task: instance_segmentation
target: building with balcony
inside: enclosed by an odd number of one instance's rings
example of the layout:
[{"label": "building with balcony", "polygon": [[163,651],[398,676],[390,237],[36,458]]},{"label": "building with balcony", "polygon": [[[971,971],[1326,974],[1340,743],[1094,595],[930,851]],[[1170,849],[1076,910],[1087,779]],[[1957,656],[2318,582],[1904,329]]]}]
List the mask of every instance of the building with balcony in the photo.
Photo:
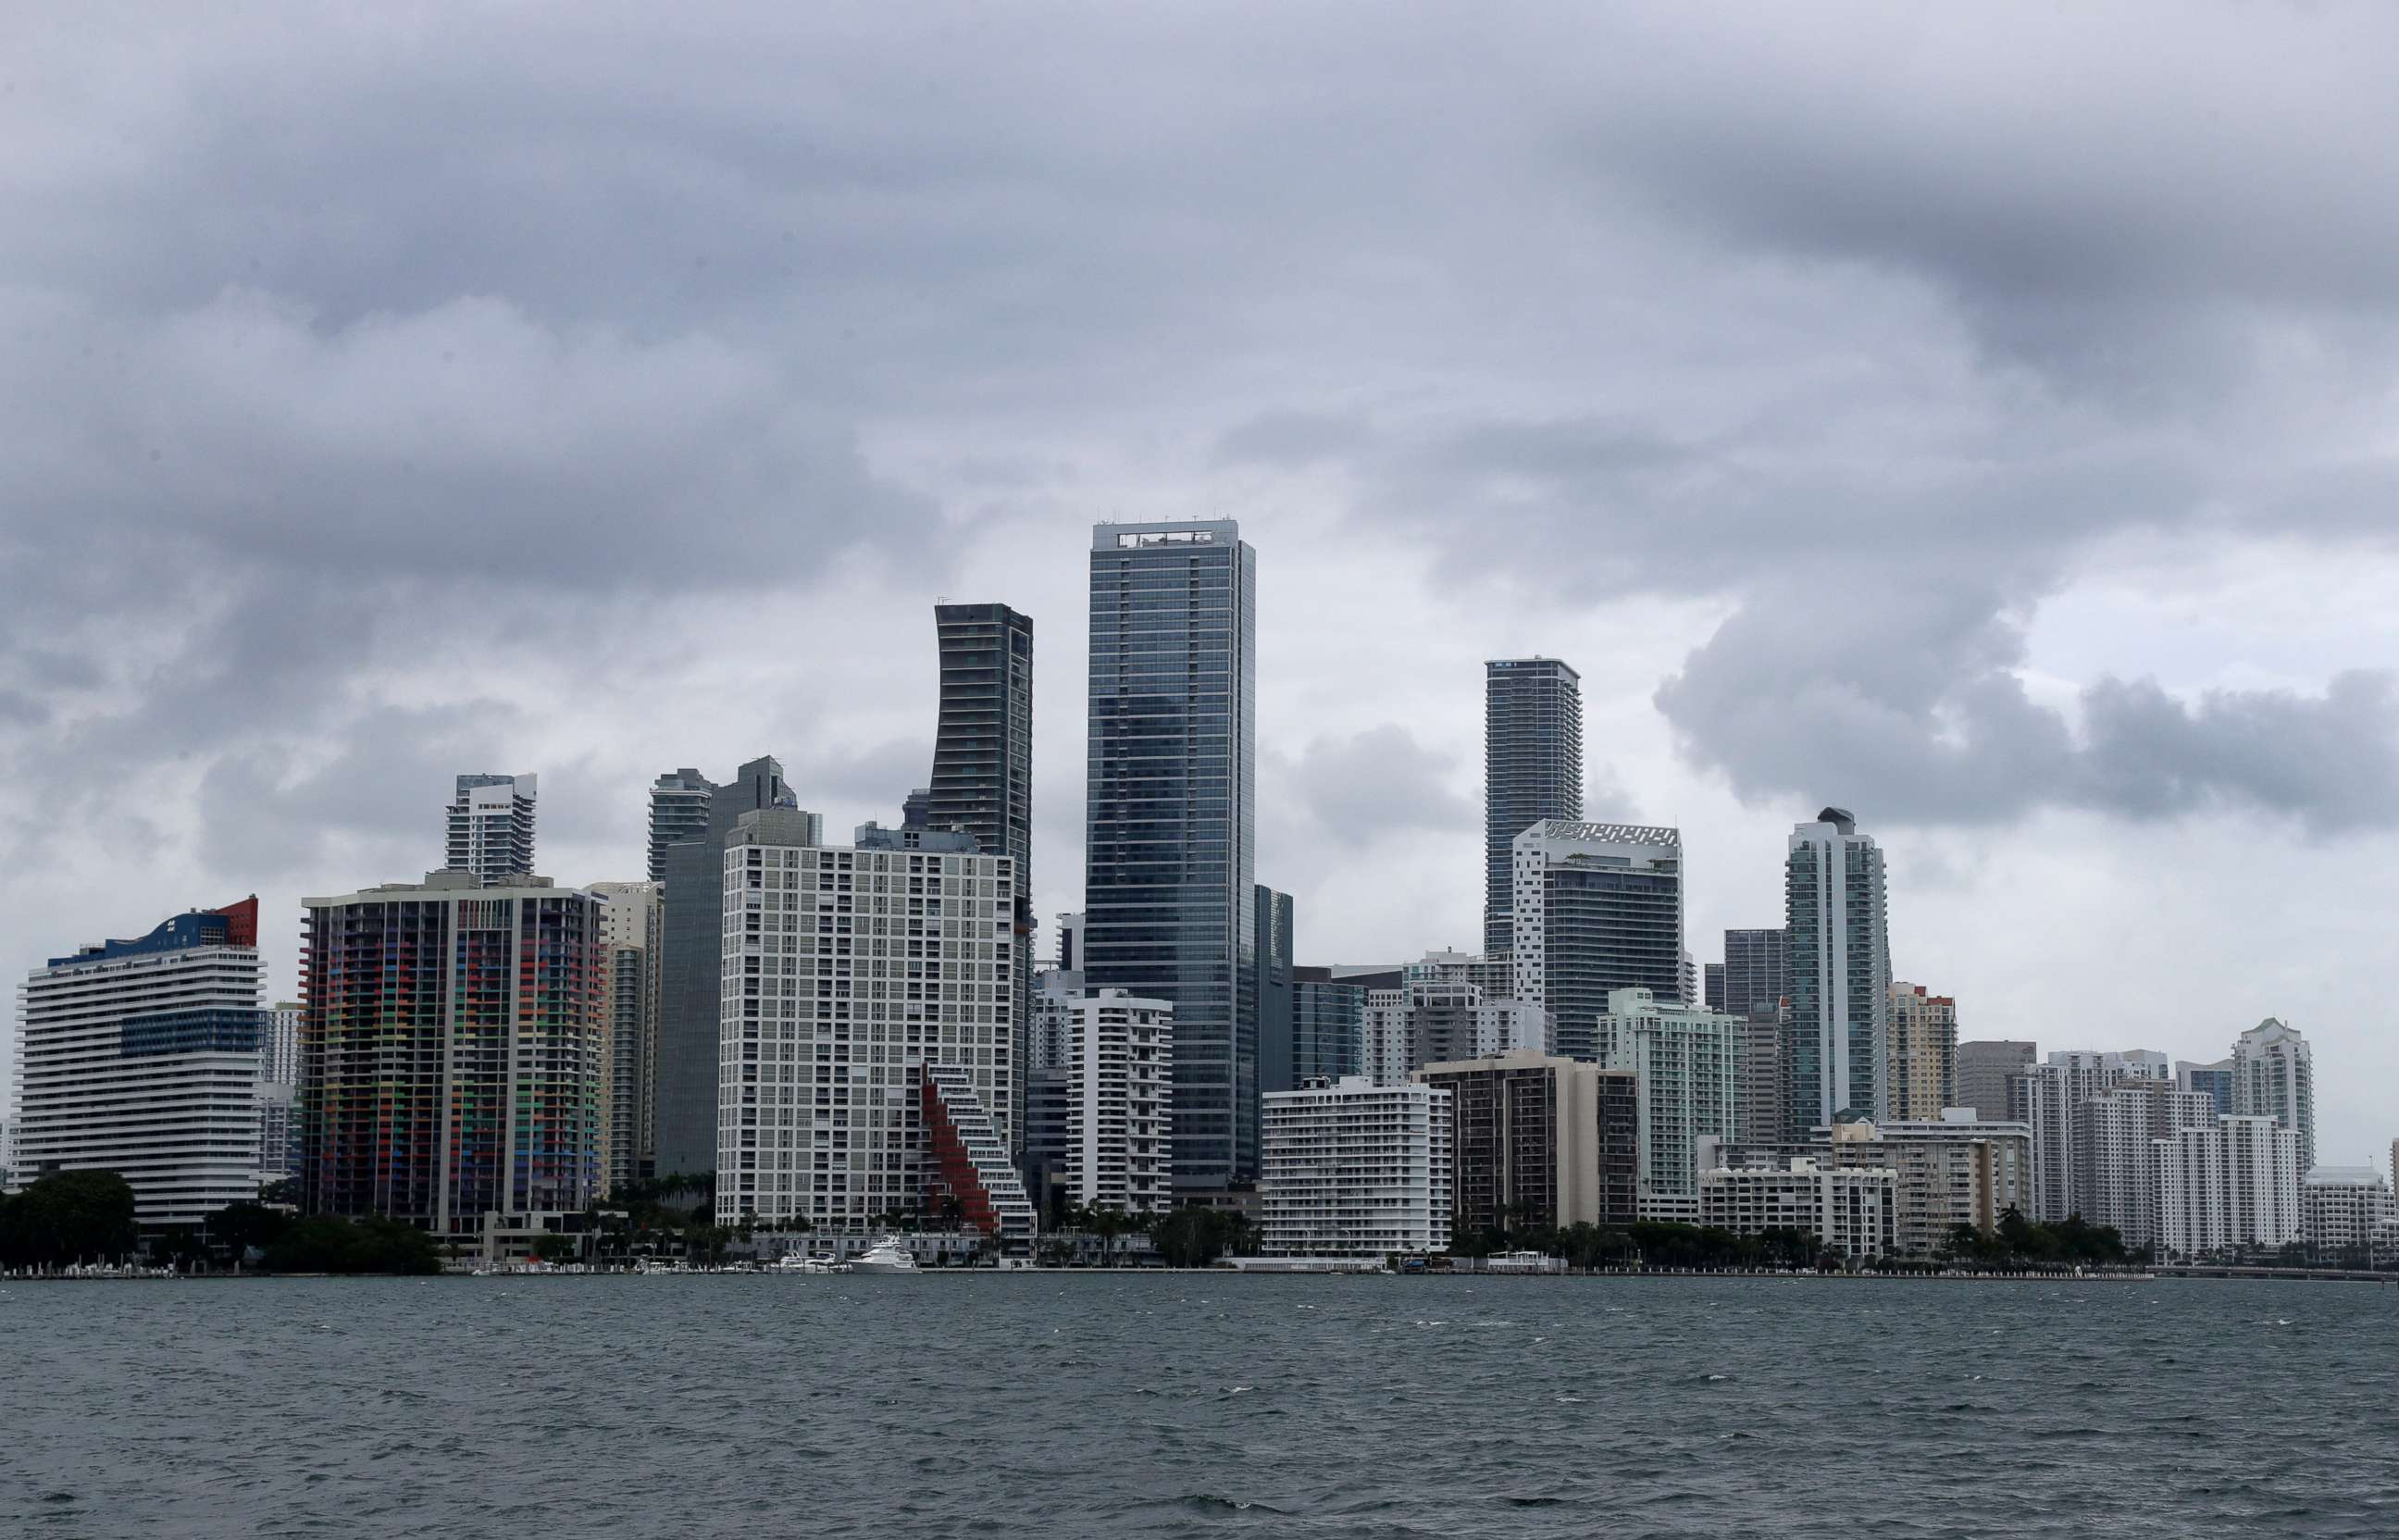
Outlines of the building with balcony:
[{"label": "building with balcony", "polygon": [[1444,1252],[1451,1242],[1452,1104],[1448,1091],[1425,1085],[1377,1086],[1362,1076],[1265,1097],[1259,1198],[1261,1250],[1267,1256],[1358,1258]]}]

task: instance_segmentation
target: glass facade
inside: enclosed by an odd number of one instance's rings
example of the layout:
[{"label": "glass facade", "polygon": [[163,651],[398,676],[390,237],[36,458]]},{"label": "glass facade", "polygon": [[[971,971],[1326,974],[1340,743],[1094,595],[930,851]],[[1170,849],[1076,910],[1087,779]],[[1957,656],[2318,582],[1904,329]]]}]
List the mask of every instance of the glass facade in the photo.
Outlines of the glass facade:
[{"label": "glass facade", "polygon": [[1367,990],[1362,985],[1344,980],[1334,980],[1325,967],[1294,967],[1293,989],[1292,1076],[1294,1088],[1314,1077],[1334,1079],[1364,1074],[1364,1035]]},{"label": "glass facade", "polygon": [[1091,559],[1086,905],[1083,967],[1090,983],[1171,1002],[1174,1016],[1174,1182],[1182,1191],[1221,1190],[1255,1182],[1258,1158],[1258,1043],[1254,979],[1254,556],[1232,520],[1096,526]]},{"label": "glass facade", "polygon": [[1484,952],[1506,953],[1512,946],[1511,842],[1534,824],[1555,818],[1573,820],[1582,817],[1582,750],[1579,673],[1567,665],[1555,659],[1533,658],[1486,661],[1486,901],[1484,916]]},{"label": "glass facade", "polygon": [[1782,1120],[1786,1130],[1826,1125],[1846,1110],[1880,1119],[1887,1106],[1889,956],[1882,854],[1871,837],[1856,834],[1852,817],[1839,808],[1826,808],[1815,822],[1799,825],[1790,839],[1786,868],[1788,1022],[1782,1057],[1786,1091]]},{"label": "glass facade", "polygon": [[1561,1056],[1596,1062],[1600,1057],[1599,1026],[1613,991],[1644,988],[1661,1000],[1679,999],[1682,902],[1679,859],[1662,858],[1638,868],[1577,857],[1552,867],[1548,873],[1544,931],[1547,1006],[1552,1014],[1554,1046]]}]

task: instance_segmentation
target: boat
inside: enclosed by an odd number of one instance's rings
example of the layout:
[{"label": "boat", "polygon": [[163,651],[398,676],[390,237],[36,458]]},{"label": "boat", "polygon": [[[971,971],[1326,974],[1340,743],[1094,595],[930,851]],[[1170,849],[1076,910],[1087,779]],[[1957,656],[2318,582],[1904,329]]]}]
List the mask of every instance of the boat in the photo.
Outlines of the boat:
[{"label": "boat", "polygon": [[860,1274],[915,1273],[920,1270],[914,1257],[905,1247],[901,1237],[896,1234],[887,1234],[868,1251],[851,1260],[849,1266],[851,1272]]},{"label": "boat", "polygon": [[803,1256],[796,1252],[783,1254],[768,1270],[780,1274],[828,1275],[851,1271],[848,1263],[837,1262],[830,1255]]}]

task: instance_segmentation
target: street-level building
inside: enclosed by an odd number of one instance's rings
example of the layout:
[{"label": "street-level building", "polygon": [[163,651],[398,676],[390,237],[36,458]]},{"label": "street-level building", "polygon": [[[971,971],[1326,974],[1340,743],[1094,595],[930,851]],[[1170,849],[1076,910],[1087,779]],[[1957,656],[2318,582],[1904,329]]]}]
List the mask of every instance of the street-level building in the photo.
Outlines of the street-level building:
[{"label": "street-level building", "polygon": [[1808,1156],[1794,1156],[1771,1165],[1712,1168],[1700,1174],[1701,1223],[1738,1235],[1756,1235],[1773,1231],[1794,1231],[1813,1236],[1823,1249],[1847,1258],[1863,1259],[1885,1254],[1890,1250],[1896,1175],[1890,1168],[1836,1167]]},{"label": "street-level building", "polygon": [[23,1184],[58,1171],[107,1170],[122,1176],[134,1191],[136,1222],[146,1230],[194,1224],[227,1204],[255,1201],[261,1183],[282,1174],[263,1169],[262,1059],[268,1050],[255,898],[217,910],[197,911],[166,920],[140,938],[90,944],[32,971],[20,989],[15,1180]]},{"label": "street-level building", "polygon": [[2301,1185],[2302,1231],[2312,1259],[2320,1263],[2372,1266],[2387,1252],[2395,1219],[2392,1190],[2381,1173],[2370,1167],[2317,1166],[2304,1175]]},{"label": "street-level building", "polygon": [[1263,1112],[1263,1160],[1259,1192],[1261,1249],[1268,1256],[1370,1257],[1446,1251],[1451,1236],[1451,1102],[1448,1091],[1424,1085],[1376,1086],[1363,1076],[1266,1096]]},{"label": "street-level building", "polygon": [[1807,1157],[1822,1167],[1891,1169],[1894,1176],[1889,1225],[1889,1248],[1891,1254],[1929,1256],[1945,1252],[1960,1224],[1989,1233],[2009,1208],[2022,1210],[2028,1176],[2030,1132],[2021,1124],[1976,1120],[1969,1108],[1945,1109],[1940,1119],[1881,1124],[1853,1118],[1812,1130],[1806,1141],[1775,1145],[1700,1143],[1701,1167],[1770,1167]]}]

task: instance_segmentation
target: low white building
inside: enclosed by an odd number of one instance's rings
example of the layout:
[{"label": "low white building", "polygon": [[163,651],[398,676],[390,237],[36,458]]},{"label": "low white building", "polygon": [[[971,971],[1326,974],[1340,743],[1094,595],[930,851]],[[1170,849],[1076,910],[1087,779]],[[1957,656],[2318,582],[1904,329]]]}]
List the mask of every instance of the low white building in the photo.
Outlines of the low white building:
[{"label": "low white building", "polygon": [[1369,1077],[1355,1076],[1264,1096],[1260,1188],[1261,1250],[1269,1256],[1374,1256],[1445,1251],[1449,1245],[1452,1207],[1452,1099],[1449,1091],[1422,1085],[1376,1086]]},{"label": "low white building", "polygon": [[1891,1250],[1896,1172],[1889,1167],[1837,1167],[1800,1155],[1771,1165],[1713,1168],[1699,1174],[1701,1223],[1739,1235],[1756,1235],[1771,1230],[1798,1231],[1815,1236],[1823,1248],[1850,1258],[1879,1257]]},{"label": "low white building", "polygon": [[2387,1243],[2389,1230],[2394,1222],[2392,1192],[2381,1173],[2369,1167],[2318,1166],[2304,1176],[2300,1195],[2303,1235],[2312,1257],[2319,1262],[2339,1261],[2345,1253],[2367,1253]]},{"label": "low white building", "polygon": [[2152,1142],[2160,1251],[2168,1256],[2196,1257],[2243,1250],[2272,1250],[2302,1239],[2299,1136],[2271,1116],[2226,1114],[2216,1118],[2213,1127],[2184,1128]]}]

